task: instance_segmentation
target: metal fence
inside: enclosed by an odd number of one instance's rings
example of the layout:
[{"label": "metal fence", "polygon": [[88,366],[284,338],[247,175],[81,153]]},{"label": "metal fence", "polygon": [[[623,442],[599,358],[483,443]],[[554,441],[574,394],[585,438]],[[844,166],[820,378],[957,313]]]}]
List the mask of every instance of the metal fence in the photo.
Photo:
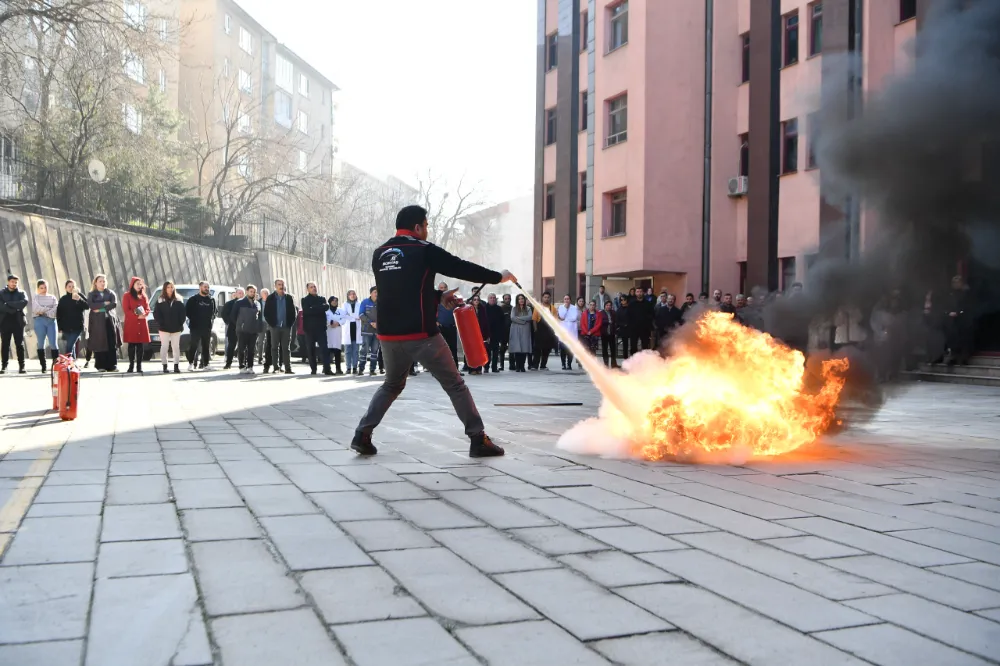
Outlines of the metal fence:
[{"label": "metal fence", "polygon": [[0,205],[39,214],[49,214],[101,226],[190,242],[240,252],[271,250],[321,260],[326,239],[319,234],[299,229],[276,215],[253,214],[231,221],[231,231],[221,238],[215,233],[215,213],[201,204],[197,197],[183,196],[152,188],[131,188],[108,182],[100,183],[93,181],[86,171],[65,171],[48,169],[22,160],[1,156],[0,161]]}]

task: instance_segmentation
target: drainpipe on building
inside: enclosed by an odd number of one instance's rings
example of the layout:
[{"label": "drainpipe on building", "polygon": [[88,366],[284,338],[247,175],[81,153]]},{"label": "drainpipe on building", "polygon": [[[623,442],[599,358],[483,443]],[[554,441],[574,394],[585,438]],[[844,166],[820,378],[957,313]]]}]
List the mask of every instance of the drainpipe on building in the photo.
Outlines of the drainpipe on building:
[{"label": "drainpipe on building", "polygon": [[706,0],[705,9],[705,67],[704,152],[703,191],[702,250],[701,292],[710,292],[710,238],[711,228],[712,126],[713,112],[712,108],[713,92],[714,0]]},{"label": "drainpipe on building", "polygon": [[[862,114],[863,98],[863,18],[864,0],[852,0],[853,20],[853,43],[855,60],[858,64],[854,78],[851,99],[851,117],[856,119]],[[856,189],[850,193],[848,200],[848,210],[849,240],[847,250],[849,260],[855,260],[860,254],[862,245],[860,227],[861,204],[859,191]]]}]

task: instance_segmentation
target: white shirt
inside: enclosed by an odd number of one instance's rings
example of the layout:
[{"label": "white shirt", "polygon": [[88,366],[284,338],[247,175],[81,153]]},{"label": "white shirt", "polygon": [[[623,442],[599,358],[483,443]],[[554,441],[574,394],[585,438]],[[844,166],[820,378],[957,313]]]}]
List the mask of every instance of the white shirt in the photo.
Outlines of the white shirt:
[{"label": "white shirt", "polygon": [[578,335],[578,324],[580,315],[578,307],[572,304],[568,306],[563,304],[558,307],[558,314],[562,328],[571,334]]}]

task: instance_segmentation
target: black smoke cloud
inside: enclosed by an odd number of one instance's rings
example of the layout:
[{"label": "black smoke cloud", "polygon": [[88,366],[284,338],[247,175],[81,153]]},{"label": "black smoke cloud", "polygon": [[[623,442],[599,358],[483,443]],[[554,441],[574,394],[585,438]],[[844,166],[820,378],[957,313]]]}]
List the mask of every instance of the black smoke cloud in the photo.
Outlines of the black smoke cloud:
[{"label": "black smoke cloud", "polygon": [[[815,317],[831,318],[841,306],[856,307],[867,316],[892,288],[902,289],[907,308],[921,312],[926,292],[943,295],[959,259],[969,259],[997,272],[981,271],[977,292],[980,311],[1000,310],[1000,145],[1000,0],[937,1],[915,40],[913,68],[867,94],[862,111],[851,118],[844,111],[850,102],[846,84],[838,91],[824,90],[817,140],[817,155],[828,203],[839,207],[846,196],[861,197],[873,226],[866,234],[863,251],[855,259],[833,258],[822,244],[808,278],[806,293],[800,298],[775,300],[762,313],[768,329],[779,338],[798,338]],[[861,72],[857,60],[824,56],[824,80],[842,81]],[[822,243],[831,243],[830,236],[843,238],[844,229],[832,225]]]}]

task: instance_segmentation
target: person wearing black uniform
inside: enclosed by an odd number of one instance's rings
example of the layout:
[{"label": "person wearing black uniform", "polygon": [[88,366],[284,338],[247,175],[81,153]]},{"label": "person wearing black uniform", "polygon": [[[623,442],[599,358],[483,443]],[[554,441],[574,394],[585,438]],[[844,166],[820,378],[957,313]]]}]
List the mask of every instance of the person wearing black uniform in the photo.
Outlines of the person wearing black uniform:
[{"label": "person wearing black uniform", "polygon": [[502,308],[498,303],[495,294],[490,294],[485,308],[485,312],[489,325],[490,334],[488,352],[489,350],[489,362],[484,371],[500,372],[500,367],[509,335],[509,321]]},{"label": "person wearing black uniform", "polygon": [[199,285],[199,293],[189,298],[185,305],[185,312],[188,320],[190,337],[187,355],[190,370],[195,370],[196,355],[200,349],[201,358],[199,367],[203,369],[208,367],[210,356],[210,342],[212,330],[212,325],[217,313],[216,299],[210,294],[210,285],[203,280]]},{"label": "person wearing black uniform", "polygon": [[400,210],[396,218],[396,235],[374,251],[372,263],[379,295],[378,336],[382,346],[386,374],[384,382],[374,395],[367,411],[358,424],[350,448],[362,455],[374,455],[378,452],[372,441],[372,433],[404,388],[413,362],[417,361],[434,376],[448,395],[470,439],[470,458],[502,456],[505,452],[489,438],[470,391],[456,367],[447,343],[439,333],[437,313],[439,303],[450,309],[458,305],[457,290],[441,292],[434,288],[436,273],[471,282],[494,284],[516,280],[509,271],[497,272],[458,258],[426,240],[428,236],[427,210],[413,204]]},{"label": "person wearing black uniform", "polygon": [[312,375],[317,375],[317,346],[323,367],[323,374],[329,376],[334,374],[330,366],[330,355],[327,343],[327,322],[326,313],[331,308],[324,297],[319,296],[316,283],[310,282],[306,285],[307,295],[301,299],[301,308],[303,315],[303,328],[305,332],[306,352]]},{"label": "person wearing black uniform", "polygon": [[[237,315],[236,311],[237,303],[245,297],[245,291],[241,288],[237,288],[232,298],[224,304],[221,314],[222,319],[226,326],[226,339],[225,360],[224,369],[227,370],[231,368],[232,360],[236,355],[238,342],[237,323]],[[238,359],[238,364],[241,370],[245,367]]]}]

